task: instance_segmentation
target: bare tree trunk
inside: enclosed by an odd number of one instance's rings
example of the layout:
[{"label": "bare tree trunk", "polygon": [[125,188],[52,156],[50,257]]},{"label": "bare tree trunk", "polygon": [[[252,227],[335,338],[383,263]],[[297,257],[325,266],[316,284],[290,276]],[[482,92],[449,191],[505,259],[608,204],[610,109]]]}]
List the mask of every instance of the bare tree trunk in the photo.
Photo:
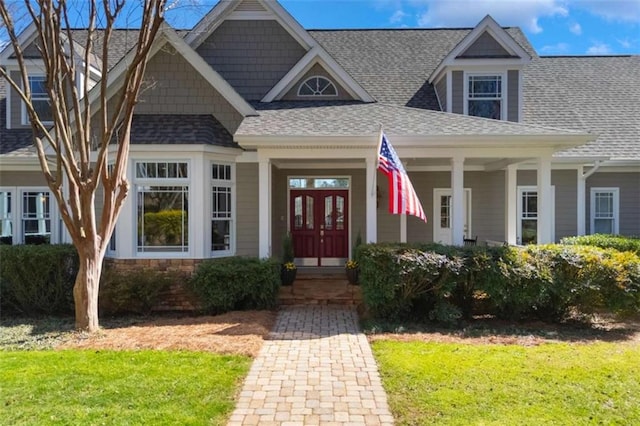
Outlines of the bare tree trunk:
[{"label": "bare tree trunk", "polygon": [[85,331],[94,332],[99,329],[98,308],[98,293],[104,255],[97,251],[92,247],[82,247],[78,248],[79,262],[79,269],[76,278],[73,291],[75,306],[76,329]]}]

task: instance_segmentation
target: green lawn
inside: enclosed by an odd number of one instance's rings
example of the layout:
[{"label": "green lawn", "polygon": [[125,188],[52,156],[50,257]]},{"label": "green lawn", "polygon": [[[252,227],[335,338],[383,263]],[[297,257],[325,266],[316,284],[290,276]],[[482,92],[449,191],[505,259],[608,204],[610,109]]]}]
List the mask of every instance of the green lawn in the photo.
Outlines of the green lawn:
[{"label": "green lawn", "polygon": [[532,347],[509,345],[483,345],[385,341],[377,341],[372,345],[389,398],[390,406],[398,424],[412,425],[435,424],[458,425],[549,425],[617,424],[622,425],[640,424],[640,345],[625,343],[605,343],[575,344],[553,343]]},{"label": "green lawn", "polygon": [[234,397],[250,366],[251,358],[236,356],[224,356],[206,353],[189,352],[141,351],[0,351],[0,425],[58,424],[62,425],[115,424],[192,425],[225,424],[235,404]]}]

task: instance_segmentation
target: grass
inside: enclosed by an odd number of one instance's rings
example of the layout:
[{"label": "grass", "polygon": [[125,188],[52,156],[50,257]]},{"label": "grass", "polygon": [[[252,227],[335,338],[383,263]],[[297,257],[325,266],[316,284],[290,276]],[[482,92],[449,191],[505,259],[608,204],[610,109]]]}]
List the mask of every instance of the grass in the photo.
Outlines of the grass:
[{"label": "grass", "polygon": [[381,340],[372,345],[389,399],[390,406],[398,424],[409,425],[443,424],[452,425],[474,425],[617,424],[640,424],[640,345],[625,343],[596,343],[582,344],[552,343],[529,347],[513,345],[476,345],[453,343],[404,342]]},{"label": "grass", "polygon": [[224,356],[199,352],[127,351],[0,351],[0,424],[13,425],[49,424],[72,425],[100,424],[117,425],[128,424],[181,425],[225,424],[234,406],[235,394],[250,365],[250,357]]}]

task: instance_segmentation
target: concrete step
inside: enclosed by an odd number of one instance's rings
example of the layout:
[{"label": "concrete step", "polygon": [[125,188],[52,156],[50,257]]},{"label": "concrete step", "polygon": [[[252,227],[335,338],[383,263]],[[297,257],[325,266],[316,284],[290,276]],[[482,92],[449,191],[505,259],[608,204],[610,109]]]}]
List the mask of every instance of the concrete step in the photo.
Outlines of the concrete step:
[{"label": "concrete step", "polygon": [[331,279],[326,277],[297,277],[292,286],[281,286],[279,297],[280,304],[285,305],[301,304],[318,305],[334,304],[349,305],[357,305],[361,303],[362,299],[362,295],[361,288],[356,285],[351,285],[345,277]]}]

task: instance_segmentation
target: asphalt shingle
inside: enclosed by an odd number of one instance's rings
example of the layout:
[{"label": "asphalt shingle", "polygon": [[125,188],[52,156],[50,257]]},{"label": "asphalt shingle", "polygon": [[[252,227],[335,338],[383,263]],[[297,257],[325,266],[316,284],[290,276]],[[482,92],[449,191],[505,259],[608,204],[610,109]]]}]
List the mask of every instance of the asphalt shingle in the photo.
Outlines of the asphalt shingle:
[{"label": "asphalt shingle", "polygon": [[211,115],[134,115],[131,130],[131,144],[200,144],[239,148],[232,136],[217,119]]}]

